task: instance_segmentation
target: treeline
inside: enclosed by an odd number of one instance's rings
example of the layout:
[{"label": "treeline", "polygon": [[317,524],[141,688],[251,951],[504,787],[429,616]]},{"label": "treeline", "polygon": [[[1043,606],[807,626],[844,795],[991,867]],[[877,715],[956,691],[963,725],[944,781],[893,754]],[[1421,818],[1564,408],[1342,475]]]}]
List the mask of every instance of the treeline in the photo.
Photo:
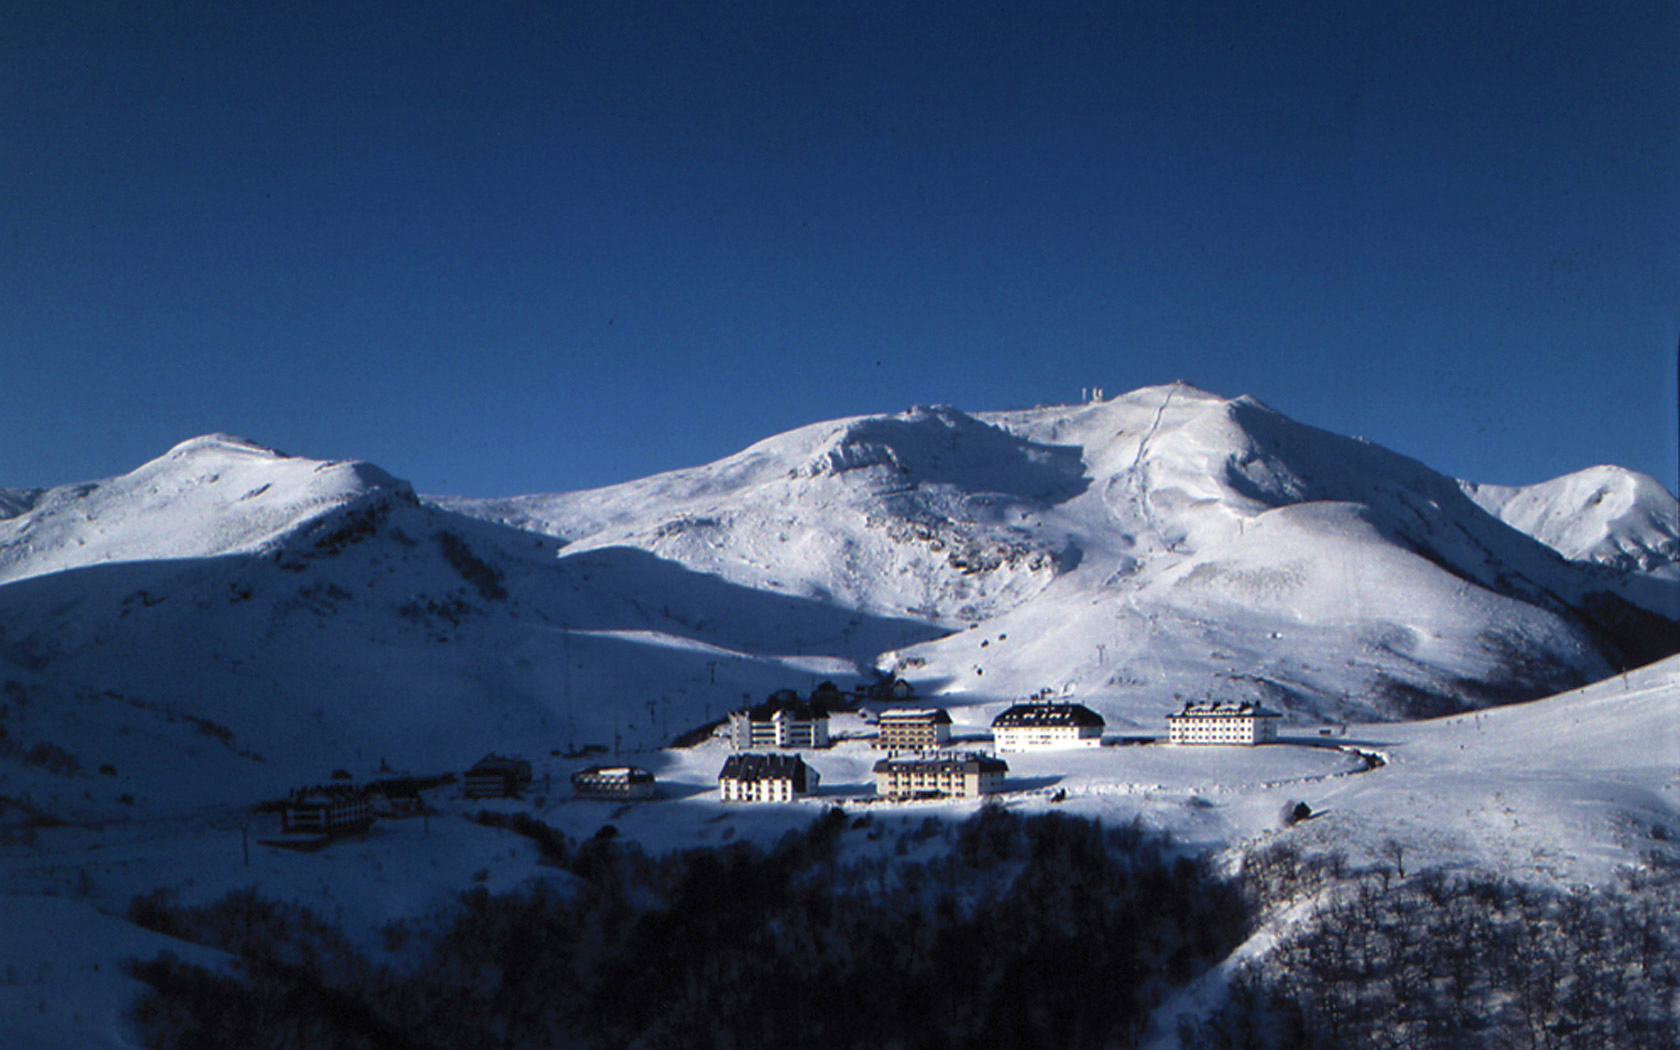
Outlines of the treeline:
[{"label": "treeline", "polygon": [[1182,1050],[1332,1050],[1352,1046],[1412,1050],[1680,1050],[1680,873],[1658,869],[1607,889],[1547,890],[1486,873],[1427,871],[1403,878],[1403,863],[1350,872],[1340,857],[1301,857],[1285,846],[1255,857],[1246,880],[1261,905],[1276,904],[1304,891],[1320,898],[1316,913],[1287,934],[1260,964],[1235,976],[1225,1008],[1204,1021],[1180,1024]]},{"label": "treeline", "polygon": [[964,823],[853,818],[836,809],[768,850],[744,843],[653,857],[604,833],[580,843],[529,818],[484,818],[536,839],[546,861],[572,875],[505,895],[470,889],[445,929],[415,933],[423,961],[400,970],[371,961],[307,910],[244,891],[204,908],[184,908],[156,895],[136,899],[130,916],[144,925],[232,952],[241,960],[232,973],[215,973],[166,955],[133,967],[150,988],[133,1013],[150,1047],[239,1047],[450,1048],[586,1046],[658,1048],[1112,1046],[1131,1044],[1163,996],[1226,956],[1247,930],[1240,889],[1140,825],[1112,828],[1058,814],[1025,818],[990,806]]}]

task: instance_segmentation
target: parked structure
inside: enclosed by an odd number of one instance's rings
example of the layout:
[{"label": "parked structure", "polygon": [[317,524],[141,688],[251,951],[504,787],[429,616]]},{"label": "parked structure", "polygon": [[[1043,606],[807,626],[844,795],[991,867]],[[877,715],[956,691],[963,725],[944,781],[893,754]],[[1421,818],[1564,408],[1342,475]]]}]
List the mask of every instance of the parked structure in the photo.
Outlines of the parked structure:
[{"label": "parked structure", "polygon": [[332,835],[367,829],[373,822],[372,807],[367,796],[361,789],[349,784],[333,784],[293,790],[282,809],[282,831],[286,833]]},{"label": "parked structure", "polygon": [[972,753],[955,753],[948,752],[887,757],[873,766],[877,795],[896,800],[924,797],[974,798],[1002,791],[1008,765],[998,758]]},{"label": "parked structure", "polygon": [[737,750],[773,748],[826,748],[830,745],[828,708],[821,702],[801,701],[793,690],[780,690],[760,704],[730,714],[730,740]]},{"label": "parked structure", "polygon": [[949,745],[951,720],[943,709],[899,709],[882,711],[877,719],[878,733],[876,747],[890,751],[917,751],[941,748]]},{"label": "parked structure", "polygon": [[719,774],[719,784],[722,800],[728,802],[787,802],[815,791],[820,780],[819,774],[796,755],[741,753],[729,756]]},{"label": "parked structure", "polygon": [[1189,745],[1259,745],[1275,742],[1282,715],[1251,702],[1205,702],[1187,702],[1181,711],[1168,717],[1170,743]]},{"label": "parked structure", "polygon": [[644,769],[630,766],[604,766],[596,765],[574,773],[571,778],[574,791],[579,797],[610,800],[645,800],[653,797],[656,789],[656,780],[652,773]]},{"label": "parked structure", "polygon": [[529,760],[492,754],[486,756],[463,775],[463,794],[469,798],[506,797],[518,797],[532,780],[532,768]]},{"label": "parked structure", "polygon": [[1099,714],[1080,704],[1043,701],[1028,701],[1013,705],[993,720],[992,729],[996,749],[1000,752],[1050,748],[1099,747],[1105,723]]}]

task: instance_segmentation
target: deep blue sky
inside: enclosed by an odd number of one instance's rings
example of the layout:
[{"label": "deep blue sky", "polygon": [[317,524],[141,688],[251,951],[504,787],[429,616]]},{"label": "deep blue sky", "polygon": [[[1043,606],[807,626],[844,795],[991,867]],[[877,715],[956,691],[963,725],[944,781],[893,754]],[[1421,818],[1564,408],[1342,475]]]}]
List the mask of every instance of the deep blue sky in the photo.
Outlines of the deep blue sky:
[{"label": "deep blue sky", "polygon": [[197,432],[228,430],[304,456],[368,458],[431,492],[489,496],[590,487],[718,458],[775,432],[822,419],[941,402],[980,412],[1182,379],[1227,396],[1246,392],[1307,423],[1368,437],[1460,477],[1523,484],[1606,461],[1644,470],[1676,488],[1676,347],[1680,326],[1680,7],[1674,4],[1124,2],[1104,5],[742,2],[675,14],[668,3],[0,3],[0,487],[43,486],[121,473]]}]

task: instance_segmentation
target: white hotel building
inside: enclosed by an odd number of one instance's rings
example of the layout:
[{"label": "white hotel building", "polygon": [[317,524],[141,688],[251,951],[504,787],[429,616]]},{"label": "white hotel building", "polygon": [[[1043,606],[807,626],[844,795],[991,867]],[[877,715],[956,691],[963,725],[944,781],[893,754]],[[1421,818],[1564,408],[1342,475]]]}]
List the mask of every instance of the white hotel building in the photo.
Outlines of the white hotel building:
[{"label": "white hotel building", "polygon": [[1276,742],[1282,715],[1253,702],[1187,702],[1182,711],[1169,716],[1169,743],[1177,745],[1241,745],[1252,746]]},{"label": "white hotel building", "polygon": [[991,725],[995,748],[999,752],[1078,747],[1100,747],[1105,722],[1099,714],[1080,704],[1030,701],[1015,704],[994,719]]}]

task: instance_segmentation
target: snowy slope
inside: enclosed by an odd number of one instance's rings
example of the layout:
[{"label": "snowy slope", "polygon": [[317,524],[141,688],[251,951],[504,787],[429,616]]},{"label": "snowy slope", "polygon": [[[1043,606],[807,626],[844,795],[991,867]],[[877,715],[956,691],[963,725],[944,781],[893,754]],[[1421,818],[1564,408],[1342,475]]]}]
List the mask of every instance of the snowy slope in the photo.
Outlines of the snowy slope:
[{"label": "snowy slope", "polygon": [[[1151,734],[1184,698],[1257,699],[1288,712],[1291,725],[1437,715],[1538,696],[1607,676],[1630,660],[1630,637],[1661,656],[1676,636],[1619,597],[1616,569],[1572,562],[1481,509],[1456,483],[1401,455],[1292,422],[1257,403],[1171,385],[1104,402],[975,417],[946,407],[817,424],[765,440],[721,462],[596,491],[491,501],[417,499],[408,485],[367,464],[302,460],[221,435],[191,440],[126,476],[24,496],[0,526],[0,683],[28,702],[1,702],[0,793],[54,816],[99,819],[143,803],[167,810],[192,803],[194,762],[269,790],[344,768],[459,768],[491,749],[543,753],[595,743],[649,748],[774,689],[895,671],[952,709],[959,726],[982,728],[1001,707],[1039,689],[1076,696],[1105,715],[1113,733]],[[1645,574],[1634,582],[1672,598],[1680,584]]]},{"label": "snowy slope", "polygon": [[648,747],[783,685],[853,677],[882,648],[939,633],[920,621],[875,617],[804,598],[745,588],[632,548],[601,547],[558,560],[556,542],[419,504],[408,486],[369,466],[294,459],[226,439],[192,441],[127,476],[49,492],[31,511],[0,524],[9,579],[0,589],[0,822],[46,819],[102,820],[193,807],[203,777],[242,785],[248,801],[321,779],[337,767],[368,777],[384,762],[411,769],[458,770],[492,749],[540,753],[594,743]]},{"label": "snowy slope", "polygon": [[1652,477],[1617,467],[1601,465],[1532,486],[1516,487],[1463,483],[1466,491],[1476,502],[1508,524],[1540,540],[1570,560],[1593,562],[1623,571],[1647,574],[1667,580],[1680,579],[1680,515],[1674,498]]},{"label": "snowy slope", "polygon": [[406,484],[363,462],[318,462],[295,458],[228,435],[209,435],[182,442],[160,458],[118,478],[22,494],[13,503],[15,511],[0,522],[0,582],[109,562],[194,558],[260,550],[309,519],[378,490],[413,495]]},{"label": "snowy slope", "polygon": [[[440,793],[432,822],[382,822],[366,837],[313,856],[242,846],[273,830],[251,807],[332,772],[457,772],[490,750],[533,757],[542,789],[514,807],[582,838],[606,823],[655,849],[745,839],[768,842],[829,804],[867,805],[875,751],[858,738],[815,756],[823,793],[805,805],[748,810],[719,805],[713,790],[723,745],[661,749],[675,735],[773,689],[894,669],[951,707],[957,735],[976,742],[999,707],[1040,688],[1076,696],[1108,717],[1110,739],[1159,735],[1164,713],[1186,697],[1256,698],[1289,711],[1288,747],[1258,749],[1131,747],[1013,756],[1005,805],[1166,827],[1200,850],[1238,849],[1276,836],[1371,857],[1401,842],[1409,865],[1476,865],[1558,883],[1605,880],[1677,840],[1680,660],[1610,678],[1636,634],[1672,648],[1677,637],[1647,611],[1674,607],[1672,497],[1620,474],[1540,493],[1463,487],[1406,457],[1290,421],[1256,402],[1172,385],[1099,403],[977,416],[942,407],[817,424],[768,439],[717,463],[589,492],[486,501],[417,498],[407,484],[367,464],[298,459],[223,435],[193,439],[123,477],[57,489],[0,491],[0,1042],[23,1046],[129,1046],[121,958],[168,946],[119,920],[131,896],[162,886],[201,902],[246,885],[311,905],[375,948],[385,922],[424,921],[476,880],[494,892],[552,875],[529,842],[469,823],[477,803]],[[612,747],[658,773],[665,802],[634,807],[572,801],[563,788],[584,744]],[[877,809],[885,820],[965,816],[969,804]],[[1282,830],[1279,809],[1300,799],[1321,816]],[[1600,679],[1597,685],[1538,702],[1474,711]],[[1434,721],[1342,727],[1342,722],[1451,713]],[[1368,772],[1352,750],[1380,751],[1387,764]]]},{"label": "snowy slope", "polygon": [[1361,734],[1389,760],[1383,769],[1339,783],[1311,801],[1326,815],[1299,830],[1306,844],[1375,853],[1391,838],[1408,846],[1415,866],[1474,865],[1501,872],[1533,873],[1566,885],[1576,881],[1605,882],[1617,869],[1639,866],[1651,852],[1667,854],[1680,830],[1680,783],[1675,774],[1680,757],[1680,659],[1673,658],[1573,692],[1529,703],[1418,723],[1364,728]]},{"label": "snowy slope", "polygon": [[715,464],[656,476],[603,490],[487,501],[438,500],[443,506],[564,539],[576,550],[630,545],[749,587],[789,593],[882,615],[909,615],[947,626],[994,613],[1036,592],[1053,577],[1065,550],[1058,537],[1035,532],[1028,515],[1084,487],[1077,449],[1034,444],[955,410],[941,407],[809,426],[765,441]]},{"label": "snowy slope", "polygon": [[[1023,813],[1063,812],[1122,826],[1134,820],[1169,830],[1196,849],[1236,852],[1275,841],[1344,853],[1354,866],[1392,858],[1397,843],[1409,872],[1431,867],[1488,869],[1522,880],[1562,886],[1608,882],[1657,854],[1673,865],[1680,832],[1680,794],[1673,763],[1680,750],[1680,658],[1563,696],[1420,724],[1355,726],[1330,738],[1288,735],[1283,746],[1257,748],[1106,747],[1089,751],[1012,755],[1002,804]],[[564,876],[542,865],[530,840],[478,826],[466,818],[487,804],[440,791],[431,797],[441,811],[428,821],[381,821],[370,833],[310,855],[241,844],[272,832],[272,822],[227,802],[250,789],[238,778],[196,777],[196,807],[169,815],[36,829],[0,840],[0,974],[0,1031],[12,1046],[132,1046],[121,1013],[137,986],[120,975],[122,958],[166,949],[214,965],[213,955],[136,930],[119,920],[132,896],[164,887],[186,903],[207,902],[244,887],[305,904],[337,924],[376,958],[390,958],[379,933],[391,922],[420,924],[456,906],[463,886],[482,885],[492,893]],[[720,742],[635,757],[659,776],[663,801],[631,806],[569,799],[561,784],[588,759],[537,758],[537,789],[525,801],[488,804],[504,812],[525,812],[580,839],[610,822],[624,838],[656,851],[737,841],[769,843],[837,803],[888,826],[967,817],[976,803],[872,804],[869,767],[879,755],[863,740],[807,756],[824,776],[819,796],[801,804],[757,807],[723,804],[712,789],[726,750]],[[1278,814],[1304,800],[1318,816],[1285,829]],[[1381,753],[1386,764],[1367,772],[1346,748]],[[841,720],[842,736],[864,728],[856,719]]]},{"label": "snowy slope", "polygon": [[1544,694],[1665,653],[1640,648],[1654,625],[1638,608],[1680,611],[1680,587],[1575,565],[1482,510],[1454,481],[1387,450],[1295,423],[1248,398],[1229,400],[1177,385],[1141,390],[1107,402],[972,417],[946,407],[815,425],[770,439],[717,463],[595,491],[488,501],[439,501],[452,509],[561,538],[572,552],[604,545],[637,547],[737,583],[957,630],[947,638],[882,654],[879,663],[953,703],[994,706],[1042,688],[1081,696],[1118,724],[1150,728],[1182,698],[1209,694],[1257,697],[1309,718],[1407,717]]}]

